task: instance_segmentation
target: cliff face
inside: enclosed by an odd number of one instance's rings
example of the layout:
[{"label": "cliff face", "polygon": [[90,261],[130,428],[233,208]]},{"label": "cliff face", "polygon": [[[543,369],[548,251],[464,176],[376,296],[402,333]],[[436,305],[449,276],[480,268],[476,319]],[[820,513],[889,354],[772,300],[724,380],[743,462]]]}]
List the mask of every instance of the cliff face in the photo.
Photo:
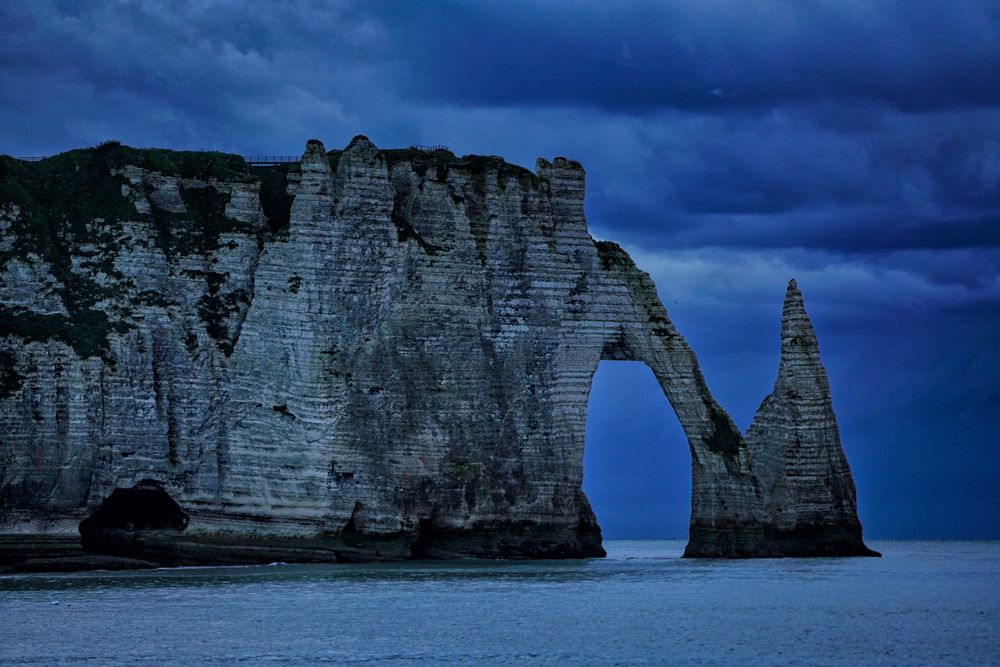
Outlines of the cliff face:
[{"label": "cliff face", "polygon": [[585,419],[591,378],[600,359],[640,360],[650,366],[682,423],[692,453],[694,477],[689,555],[864,554],[853,484],[840,444],[817,346],[797,290],[790,286],[782,328],[782,362],[775,388],[744,438],[710,394],[692,352],[668,318],[651,281],[617,245],[592,241],[583,214],[584,172],[576,162],[539,160],[534,174],[494,158],[456,157],[444,151],[382,151],[360,136],[343,151],[328,155],[319,142],[309,142],[300,164],[252,169],[231,155],[136,151],[115,145],[71,152],[31,165],[0,157],[0,531],[9,534],[69,534],[81,527],[86,548],[170,563],[473,556],[552,557],[602,555],[600,531],[581,488]]}]

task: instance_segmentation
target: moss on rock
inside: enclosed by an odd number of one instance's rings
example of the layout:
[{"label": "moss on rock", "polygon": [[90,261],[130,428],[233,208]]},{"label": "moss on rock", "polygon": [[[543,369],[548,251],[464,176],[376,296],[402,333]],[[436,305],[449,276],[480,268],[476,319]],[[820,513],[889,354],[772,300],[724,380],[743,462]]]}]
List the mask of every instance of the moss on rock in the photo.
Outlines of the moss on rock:
[{"label": "moss on rock", "polygon": [[13,354],[6,351],[0,351],[0,399],[6,398],[16,392],[20,388],[24,378],[16,371],[16,360]]}]

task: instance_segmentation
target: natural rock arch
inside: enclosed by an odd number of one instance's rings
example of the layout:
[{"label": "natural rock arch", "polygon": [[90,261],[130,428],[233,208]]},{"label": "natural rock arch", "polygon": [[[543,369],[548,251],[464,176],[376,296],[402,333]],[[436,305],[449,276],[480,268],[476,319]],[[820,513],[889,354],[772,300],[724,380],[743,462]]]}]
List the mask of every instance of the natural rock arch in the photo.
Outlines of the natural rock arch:
[{"label": "natural rock arch", "polygon": [[763,402],[745,437],[710,394],[695,355],[668,318],[651,280],[616,245],[597,243],[603,269],[617,273],[618,283],[629,293],[635,313],[604,339],[600,360],[642,361],[653,373],[685,432],[692,460],[692,498],[689,540],[685,556],[874,555],[862,542],[862,529],[856,513],[856,493],[853,478],[842,449],[826,372],[820,360],[817,340],[795,280],[788,284],[781,322],[781,358],[774,390]]},{"label": "natural rock arch", "polygon": [[[601,555],[599,529],[581,488],[587,393],[599,359],[631,359],[648,364],[681,422],[692,454],[693,490],[689,556],[865,554],[849,469],[844,459],[814,336],[794,282],[786,297],[779,378],[745,438],[710,394],[693,353],[668,318],[652,282],[617,245],[591,239],[583,212],[584,170],[570,159],[539,160],[533,173],[493,157],[455,156],[444,150],[382,150],[358,136],[345,150],[328,153],[320,142],[310,140],[299,164],[255,170],[236,158],[207,157],[203,171],[191,155],[177,156],[177,174],[166,150],[152,157],[121,146],[74,153],[70,166],[91,161],[50,181],[53,164],[16,171],[38,198],[0,206],[10,238],[31,250],[30,221],[61,219],[43,210],[47,189],[107,171],[101,200],[87,220],[67,220],[66,249],[35,248],[22,258],[4,256],[4,282],[18,289],[0,293],[0,356],[5,362],[0,421],[7,457],[0,460],[0,530],[66,530],[117,489],[153,479],[190,515],[190,525],[169,551],[177,561],[386,559],[418,556],[557,557]],[[74,295],[91,290],[103,298],[79,312],[61,302],[51,267],[75,256]]]}]

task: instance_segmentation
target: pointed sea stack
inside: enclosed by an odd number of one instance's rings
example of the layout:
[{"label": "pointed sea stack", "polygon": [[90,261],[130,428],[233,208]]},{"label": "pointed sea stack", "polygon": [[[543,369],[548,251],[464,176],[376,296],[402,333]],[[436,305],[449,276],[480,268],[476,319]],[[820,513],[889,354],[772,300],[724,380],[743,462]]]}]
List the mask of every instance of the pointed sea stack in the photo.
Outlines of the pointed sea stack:
[{"label": "pointed sea stack", "polygon": [[855,484],[841,445],[839,430],[833,410],[827,373],[820,359],[818,342],[795,280],[791,280],[788,285],[782,313],[780,365],[773,391],[761,404],[745,437],[764,500],[763,514],[773,524],[765,530],[767,548],[786,556],[846,555],[880,555],[865,546],[862,540],[862,528],[857,516]]}]

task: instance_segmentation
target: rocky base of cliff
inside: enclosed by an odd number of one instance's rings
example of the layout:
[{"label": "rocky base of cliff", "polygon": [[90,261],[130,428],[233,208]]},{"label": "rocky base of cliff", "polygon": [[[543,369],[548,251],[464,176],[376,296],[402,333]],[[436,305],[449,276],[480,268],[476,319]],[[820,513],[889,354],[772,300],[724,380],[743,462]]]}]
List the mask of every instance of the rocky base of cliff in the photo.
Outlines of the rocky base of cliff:
[{"label": "rocky base of cliff", "polygon": [[479,558],[510,559],[548,559],[601,557],[605,555],[599,531],[555,528],[522,522],[481,525],[475,530],[446,529],[424,522],[418,531],[377,535],[349,532],[333,535],[301,536],[249,536],[245,534],[185,534],[170,530],[106,530],[86,535],[82,543],[87,552],[151,561],[163,566],[256,564],[273,562],[326,563],[384,562],[401,560]]},{"label": "rocky base of cliff", "polygon": [[4,536],[0,548],[0,572],[11,573],[138,569],[159,567],[264,564],[274,562],[319,563],[348,563],[475,558],[510,559],[573,559],[605,556],[600,531],[594,523],[571,528],[548,527],[526,522],[482,524],[472,531],[439,527],[426,520],[417,531],[384,535],[371,535],[350,531],[336,535],[298,536],[249,536],[244,533],[189,534],[171,529],[149,529],[129,530],[117,528],[88,530],[80,540],[72,536],[28,535]]},{"label": "rocky base of cliff", "polygon": [[104,554],[90,553],[84,550],[78,538],[70,535],[21,534],[0,536],[0,574],[32,573],[37,572],[69,572],[99,570],[116,570],[147,569],[156,567],[155,563],[148,561]]},{"label": "rocky base of cliff", "polygon": [[683,556],[688,558],[756,558],[805,557],[837,557],[846,556],[881,557],[880,553],[870,549],[863,543],[860,527],[854,528],[837,525],[820,525],[797,527],[791,530],[780,530],[770,526],[744,525],[722,528],[692,526],[689,541]]}]

